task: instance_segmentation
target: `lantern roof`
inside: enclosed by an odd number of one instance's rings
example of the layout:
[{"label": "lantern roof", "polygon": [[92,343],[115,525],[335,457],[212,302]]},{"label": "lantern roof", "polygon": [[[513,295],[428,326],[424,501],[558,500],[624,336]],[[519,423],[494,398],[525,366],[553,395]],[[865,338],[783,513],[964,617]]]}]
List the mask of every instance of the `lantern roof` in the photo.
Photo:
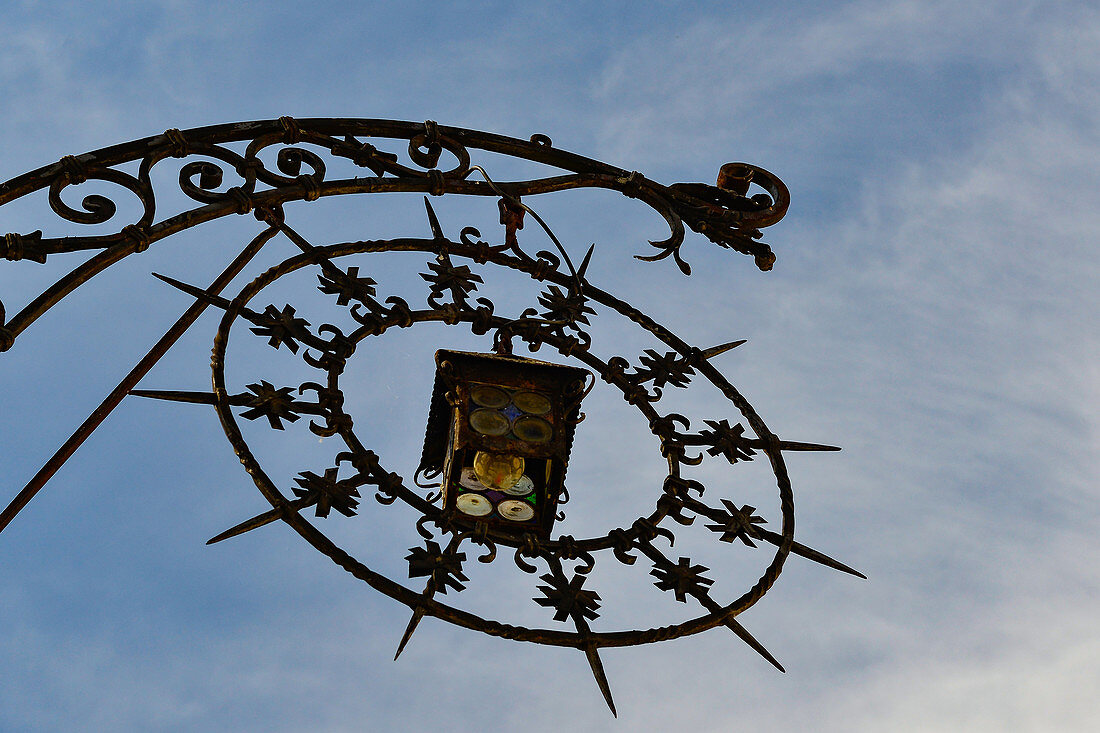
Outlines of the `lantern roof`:
[{"label": "lantern roof", "polygon": [[[417,473],[433,473],[442,469],[446,453],[452,409],[446,396],[455,379],[519,387],[537,387],[554,390],[560,397],[571,383],[584,383],[591,373],[587,369],[516,356],[440,349],[435,354],[436,370],[421,460]],[[574,404],[565,408],[561,437],[564,453],[561,457],[567,462],[578,420],[580,399],[576,399]],[[444,363],[451,364],[450,368],[443,368]]]}]

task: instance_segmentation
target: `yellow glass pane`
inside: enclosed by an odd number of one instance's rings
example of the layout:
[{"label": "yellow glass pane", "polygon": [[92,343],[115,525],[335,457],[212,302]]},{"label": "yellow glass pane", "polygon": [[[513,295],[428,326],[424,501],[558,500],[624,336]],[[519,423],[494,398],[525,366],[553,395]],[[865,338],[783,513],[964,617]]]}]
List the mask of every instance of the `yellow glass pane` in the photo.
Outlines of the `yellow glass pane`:
[{"label": "yellow glass pane", "polygon": [[474,471],[477,478],[485,487],[502,491],[506,491],[514,486],[524,474],[524,461],[522,457],[503,454],[490,453],[481,451],[476,454],[473,463]]}]

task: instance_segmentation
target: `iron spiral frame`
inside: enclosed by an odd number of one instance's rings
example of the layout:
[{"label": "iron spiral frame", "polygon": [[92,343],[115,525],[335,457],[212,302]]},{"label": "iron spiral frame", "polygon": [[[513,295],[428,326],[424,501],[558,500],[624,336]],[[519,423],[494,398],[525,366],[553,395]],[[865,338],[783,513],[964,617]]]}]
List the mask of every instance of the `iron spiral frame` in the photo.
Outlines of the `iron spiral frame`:
[{"label": "iron spiral frame", "polygon": [[[62,195],[91,179],[114,184],[137,198],[141,217],[109,234],[44,237],[40,231],[4,235],[0,256],[46,264],[74,252],[91,254],[7,321],[0,301],[0,352],[12,347],[21,333],[68,294],[114,263],[178,232],[230,214],[253,213],[265,226],[209,288],[157,276],[195,297],[195,302],[0,515],[0,532],[127,394],[214,405],[232,446],[272,509],[214,537],[217,542],[280,519],[347,572],[413,610],[398,655],[424,615],[504,638],[582,649],[611,710],[615,710],[598,651],[602,647],[647,644],[726,626],[781,670],[779,663],[735,618],[770,589],[791,552],[850,574],[860,573],[794,540],[793,495],[782,452],[794,450],[837,450],[831,446],[780,440],[708,359],[742,342],[699,350],[638,309],[587,282],[588,254],[578,269],[525,198],[576,188],[607,188],[643,202],[666,219],[671,232],[644,261],[671,258],[685,275],[691,270],[681,253],[686,226],[714,243],[751,256],[760,269],[770,269],[775,258],[759,231],[782,218],[790,201],[787,189],[776,176],[756,166],[736,162],[722,166],[716,186],[697,183],[663,185],[631,172],[556,148],[544,134],[524,140],[433,123],[284,118],[176,131],[63,159],[0,185],[0,206],[46,188],[50,206],[61,220],[78,225],[104,225],[116,215],[116,201],[97,193],[84,198],[78,211]],[[514,538],[483,526],[473,533],[447,524],[433,500],[410,487],[358,439],[338,381],[359,344],[386,331],[429,321],[466,325],[477,335],[494,335],[494,350],[508,354],[517,338],[535,352],[544,345],[589,367],[644,415],[670,467],[653,512],[598,537]],[[284,203],[330,196],[389,192],[423,192],[433,236],[314,246],[286,222]],[[438,601],[437,594],[465,589],[463,541],[484,546],[483,563],[495,560],[498,545],[513,547],[515,564],[525,573],[539,572],[532,559],[547,565],[537,603],[554,610],[556,621],[571,621],[576,631],[526,628],[484,618]],[[427,577],[425,589],[417,592],[372,570],[331,541],[301,513],[356,515],[364,486],[384,505],[400,500],[421,513],[417,526],[426,546],[409,550],[410,577]],[[582,586],[599,553],[607,552],[624,565],[646,557],[658,588],[698,602],[704,613],[680,624],[638,630],[596,631],[588,623],[599,616],[600,596]],[[773,544],[774,558],[751,588],[727,604],[712,599],[707,569],[683,556],[674,562],[654,541],[674,538],[670,524],[690,525],[701,516],[722,541]],[[267,476],[242,435],[237,419],[267,419],[277,429],[305,415],[316,435],[340,436],[347,448],[322,475],[303,471],[290,498]],[[768,531],[754,509],[722,498],[720,507],[703,502],[704,485],[681,475],[681,466],[701,463],[705,453],[737,464],[763,452],[771,464],[780,498],[781,532]],[[211,393],[135,389],[139,381],[208,305],[225,310],[215,340]],[[235,394],[226,385],[225,359],[231,328],[242,321],[275,348],[286,347],[324,374],[324,380],[282,388],[263,381]],[[319,268],[320,291],[332,296],[358,326],[349,334],[329,322],[314,330],[290,305],[254,310],[248,304],[275,280],[305,268]],[[426,308],[415,308],[400,297],[377,297],[376,282],[339,261],[392,250],[430,254]],[[505,236],[492,245],[475,228],[465,227],[455,241],[445,236],[427,197],[451,194],[497,197]],[[725,419],[704,421],[708,428],[691,433],[688,417],[658,410],[662,389],[686,387],[697,375],[710,382],[728,399],[755,436]],[[481,277],[453,258],[508,268],[549,284],[534,306],[515,316],[500,315],[490,299],[474,295]],[[647,351],[635,359],[596,356],[586,327],[594,305],[616,312],[664,343],[669,352]],[[547,178],[495,182],[473,160],[471,149],[512,156],[566,171]],[[221,294],[267,242],[282,233],[302,251],[259,275],[230,300]],[[199,158],[179,167],[179,190],[196,205],[160,219],[151,171],[165,159]],[[517,233],[530,213],[559,249],[528,254],[519,244]],[[330,179],[327,168],[337,158],[374,175]],[[407,140],[407,161],[375,144]],[[444,153],[454,160],[449,170],[438,167]],[[260,156],[275,152],[275,170]]]}]

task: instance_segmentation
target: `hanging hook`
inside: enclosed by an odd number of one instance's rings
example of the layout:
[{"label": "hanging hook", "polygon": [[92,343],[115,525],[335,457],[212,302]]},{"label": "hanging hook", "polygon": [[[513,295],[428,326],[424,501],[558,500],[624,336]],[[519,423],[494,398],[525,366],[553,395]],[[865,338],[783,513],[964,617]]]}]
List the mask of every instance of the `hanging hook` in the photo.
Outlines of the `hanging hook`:
[{"label": "hanging hook", "polygon": [[[530,214],[547,234],[563,258],[573,278],[575,287],[575,293],[579,295],[583,293],[583,279],[574,266],[567,252],[553,232],[543,219],[532,209],[521,201],[520,199],[505,192],[495,183],[481,166],[471,165],[469,171],[478,171],[484,178],[489,187],[511,206],[516,207]],[[590,249],[582,269],[586,267],[591,253]]]}]

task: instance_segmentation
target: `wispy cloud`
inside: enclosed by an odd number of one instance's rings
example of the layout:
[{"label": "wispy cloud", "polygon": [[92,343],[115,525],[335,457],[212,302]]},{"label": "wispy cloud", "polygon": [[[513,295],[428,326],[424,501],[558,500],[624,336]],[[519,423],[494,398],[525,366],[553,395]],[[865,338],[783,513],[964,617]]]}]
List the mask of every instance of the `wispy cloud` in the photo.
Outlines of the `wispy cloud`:
[{"label": "wispy cloud", "polygon": [[[791,458],[800,538],[869,573],[864,583],[792,559],[775,589],[742,619],[788,666],[789,675],[774,674],[729,634],[606,654],[624,725],[633,730],[728,730],[731,722],[824,730],[1089,730],[1095,723],[1098,575],[1096,488],[1100,479],[1100,334],[1096,331],[1100,194],[1100,15],[1083,5],[898,2],[744,13],[716,5],[651,9],[618,30],[577,10],[531,17],[487,4],[468,27],[459,14],[350,19],[329,37],[318,19],[287,8],[262,21],[200,3],[156,7],[144,34],[124,46],[137,80],[122,90],[123,69],[104,66],[102,41],[28,15],[0,50],[0,86],[15,103],[0,128],[12,140],[38,127],[38,149],[95,139],[97,144],[155,133],[177,114],[196,123],[310,110],[363,88],[364,116],[428,117],[521,135],[540,130],[595,141],[587,151],[665,182],[705,179],[727,159],[742,158],[776,170],[795,191],[792,213],[768,235],[780,258],[773,273],[756,273],[744,258],[691,242],[692,279],[632,262],[616,246],[656,234],[653,217],[621,222],[614,204],[569,231],[574,242],[599,237],[594,269],[704,346],[749,337],[720,364],[781,436],[843,444],[844,453]],[[77,509],[57,496],[44,531],[57,542],[19,568],[3,562],[0,614],[11,633],[0,648],[11,681],[0,687],[0,721],[17,729],[144,728],[347,729],[428,727],[446,718],[470,729],[606,729],[607,717],[579,653],[490,640],[428,622],[397,666],[387,662],[405,619],[404,609],[362,589],[280,527],[217,550],[198,547],[233,512],[248,512],[258,503],[221,440],[193,437],[217,426],[206,412],[179,418],[175,463],[154,449],[124,470],[105,456],[75,464]],[[579,464],[613,509],[633,508],[650,474],[645,429],[614,431],[619,407]],[[607,574],[599,588],[608,605],[629,598],[642,618],[667,608],[642,606],[657,593],[639,562],[637,576]],[[102,446],[125,449],[124,429],[153,440],[173,437],[164,412],[136,408],[119,416]],[[152,549],[150,530],[111,533],[126,516],[151,524],[179,504],[182,489],[228,497],[175,517]],[[76,631],[61,620],[79,589],[134,582],[136,599],[105,592],[73,612],[85,617]],[[756,463],[733,484],[715,470],[708,492],[735,492],[767,472]],[[111,614],[160,631],[146,647]],[[317,71],[329,50],[347,60],[340,78]],[[173,486],[147,486],[159,460],[172,467]],[[708,418],[716,407],[705,395],[681,399]],[[396,701],[432,689],[431,706]],[[205,360],[209,343],[196,336],[190,358]],[[526,598],[481,599],[510,611]],[[505,706],[469,694],[488,685]],[[90,128],[71,138],[61,133],[83,119]],[[401,27],[407,40],[384,38],[385,27]],[[41,454],[43,446],[27,443],[16,453]],[[606,348],[634,348],[630,335]]]}]

